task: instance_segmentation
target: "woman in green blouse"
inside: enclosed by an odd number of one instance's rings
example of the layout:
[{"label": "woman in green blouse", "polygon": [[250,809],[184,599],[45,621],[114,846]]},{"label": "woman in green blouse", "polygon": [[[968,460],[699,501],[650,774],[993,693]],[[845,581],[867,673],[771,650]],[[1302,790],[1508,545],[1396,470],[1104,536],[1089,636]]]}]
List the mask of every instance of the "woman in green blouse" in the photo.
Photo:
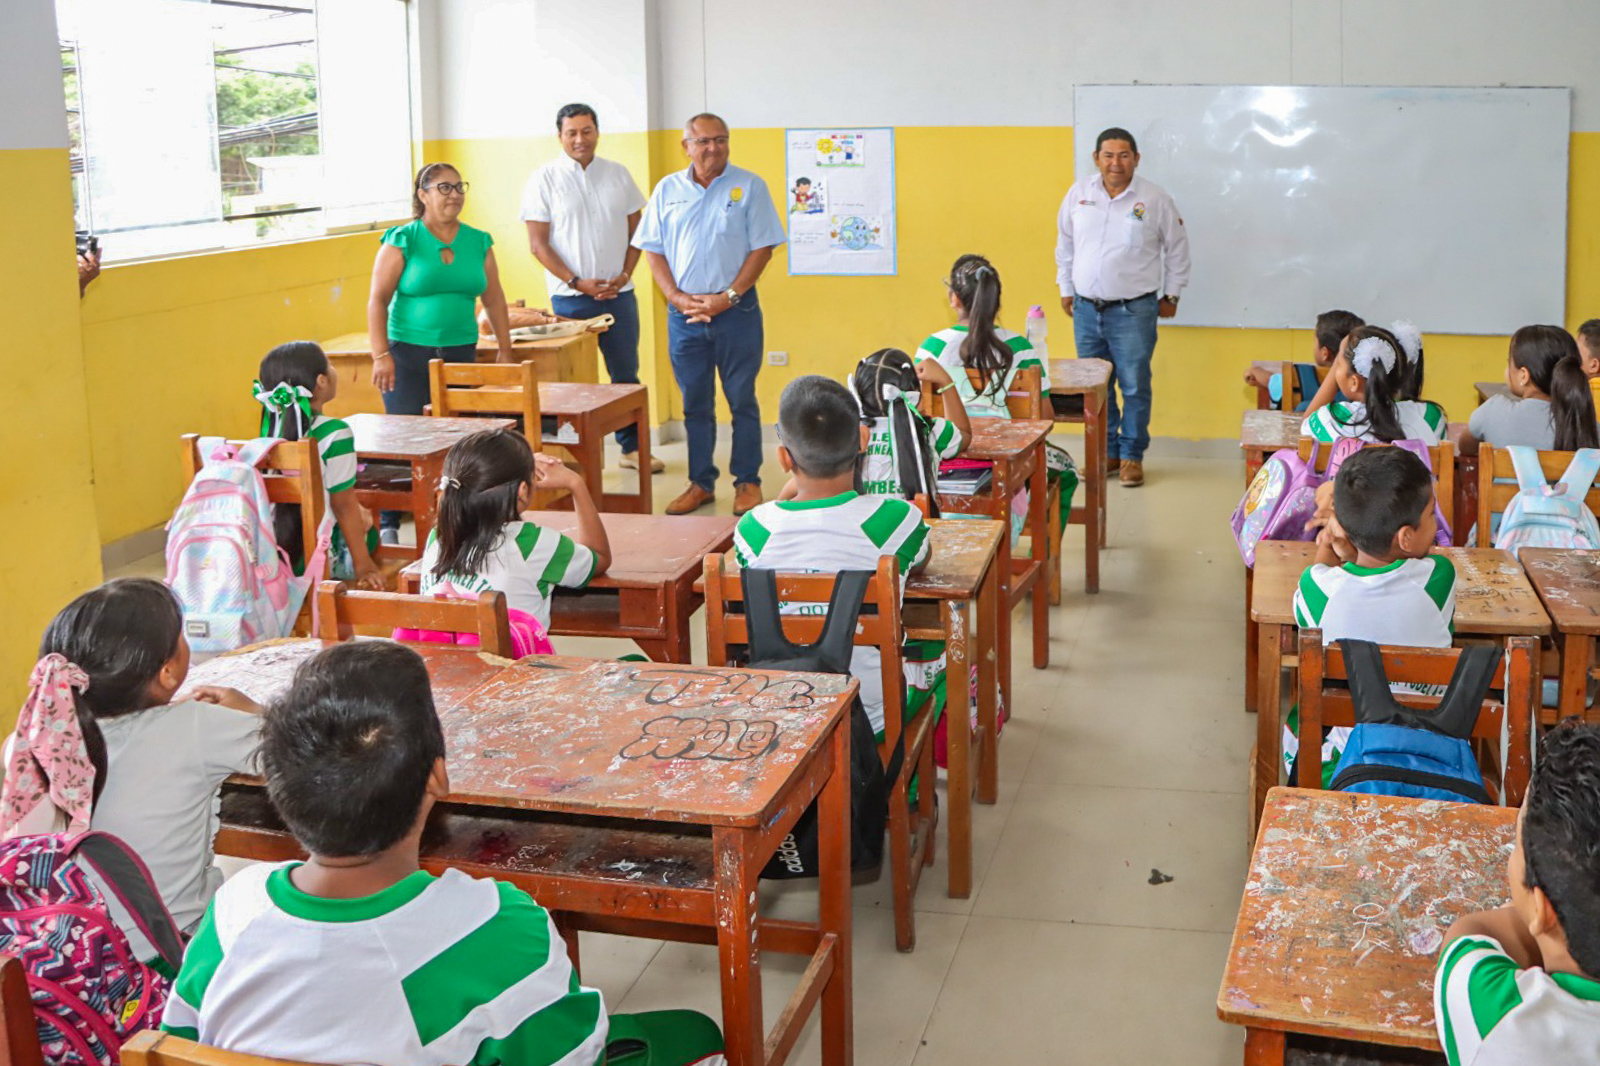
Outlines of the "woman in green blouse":
[{"label": "woman in green blouse", "polygon": [[369,339],[373,356],[372,382],[381,390],[388,414],[420,414],[429,400],[428,362],[434,358],[460,362],[475,361],[478,332],[474,302],[481,296],[498,341],[500,362],[512,360],[507,307],[488,233],[465,224],[459,219],[468,185],[449,163],[430,163],[417,172],[413,196],[414,221],[385,231],[374,265],[368,309]]}]

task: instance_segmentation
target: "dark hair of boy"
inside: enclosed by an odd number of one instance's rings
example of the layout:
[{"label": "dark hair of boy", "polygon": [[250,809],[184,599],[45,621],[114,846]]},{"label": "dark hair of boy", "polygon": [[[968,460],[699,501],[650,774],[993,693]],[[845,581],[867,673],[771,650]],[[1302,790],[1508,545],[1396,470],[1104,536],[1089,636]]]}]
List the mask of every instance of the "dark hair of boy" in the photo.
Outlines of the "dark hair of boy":
[{"label": "dark hair of boy", "polygon": [[[909,443],[919,433],[922,445],[918,451],[903,446],[893,458],[902,490],[912,495],[926,494],[931,511],[929,517],[937,517],[935,459],[927,423],[920,421],[913,408],[914,399],[896,402],[886,411],[882,387],[889,384],[914,397],[920,392],[921,386],[913,360],[900,348],[884,348],[870,354],[859,363],[853,376],[854,392],[859,403],[862,423],[871,426],[878,418],[889,417],[892,421],[891,439]],[[861,489],[861,464],[858,460],[857,491]]]},{"label": "dark hair of boy", "polygon": [[[313,341],[297,340],[281,344],[269,351],[260,364],[257,377],[264,389],[270,390],[281,384],[315,390],[317,378],[330,372],[330,363],[323,349]],[[302,518],[299,504],[273,504],[273,532],[277,543],[294,561],[303,558],[304,553]],[[284,440],[298,440],[301,436],[299,423],[293,416],[280,419],[275,431]]]},{"label": "dark hair of boy", "polygon": [[819,478],[835,477],[854,467],[860,452],[860,418],[857,404],[843,384],[821,375],[806,375],[789,382],[780,397],[778,427],[779,440],[791,457],[796,470],[804,475]]},{"label": "dark hair of boy", "polygon": [[461,439],[449,450],[444,465],[436,529],[439,551],[434,573],[439,578],[453,572],[467,574],[477,573],[500,538],[504,525],[518,518],[521,488],[533,480],[535,467],[534,452],[526,438],[516,430],[500,429],[477,432]]},{"label": "dark hair of boy", "polygon": [[1389,557],[1397,533],[1405,526],[1421,526],[1426,508],[1432,506],[1434,487],[1432,476],[1426,464],[1411,452],[1399,447],[1367,447],[1349,457],[1341,466],[1335,479],[1334,512],[1347,537],[1362,553],[1381,558]]},{"label": "dark hair of boy", "polygon": [[1100,151],[1105,142],[1112,140],[1118,140],[1127,142],[1132,153],[1139,154],[1135,138],[1128,130],[1118,127],[1112,127],[1104,130],[1097,136],[1095,147],[1096,154]]},{"label": "dark hair of boy", "polygon": [[1591,349],[1600,350],[1600,318],[1586,320],[1578,328],[1576,333],[1587,342]]},{"label": "dark hair of boy", "polygon": [[1335,309],[1318,314],[1315,324],[1315,337],[1318,347],[1337,354],[1345,336],[1355,329],[1365,325],[1365,321],[1354,313],[1344,310]]},{"label": "dark hair of boy", "polygon": [[290,688],[268,708],[263,720],[260,762],[271,802],[297,840],[311,854],[329,857],[357,857],[378,854],[403,839],[415,824],[430,774],[446,749],[425,665],[416,651],[394,642],[360,641],[334,645],[304,662],[296,671]]},{"label": "dark hair of boy", "polygon": [[1000,309],[1001,285],[998,273],[989,261],[981,255],[965,254],[956,259],[946,283],[963,307],[967,320],[967,334],[959,348],[963,367],[978,371],[980,380],[979,395],[1002,395],[1005,387],[1005,375],[1011,364],[1011,351],[995,330],[995,319]]},{"label": "dark hair of boy", "polygon": [[104,787],[107,768],[106,745],[97,721],[129,715],[151,707],[150,689],[164,665],[177,654],[182,632],[182,609],[171,589],[162,582],[146,578],[117,578],[77,597],[53,618],[40,641],[39,658],[57,652],[84,671],[90,682],[86,689],[73,691],[78,721],[95,774],[95,799]]},{"label": "dark hair of boy", "polygon": [[599,124],[596,112],[589,105],[575,101],[561,107],[556,114],[556,131],[560,133],[566,119],[587,116],[598,131]]},{"label": "dark hair of boy", "polygon": [[1510,359],[1514,365],[1528,371],[1533,386],[1550,398],[1555,450],[1564,451],[1600,447],[1593,396],[1582,368],[1580,353],[1576,341],[1563,327],[1549,325],[1528,325],[1517,330],[1510,341]]},{"label": "dark hair of boy", "polygon": [[1541,889],[1555,912],[1571,956],[1587,975],[1600,974],[1600,727],[1568,719],[1545,735],[1524,808],[1521,832],[1525,887]]},{"label": "dark hair of boy", "polygon": [[1406,433],[1401,424],[1397,403],[1404,399],[1413,375],[1411,364],[1401,343],[1389,330],[1373,325],[1363,325],[1350,331],[1347,337],[1352,360],[1356,346],[1364,339],[1377,338],[1387,343],[1395,353],[1395,364],[1392,370],[1386,369],[1381,362],[1375,360],[1366,379],[1366,393],[1364,402],[1367,429],[1381,442],[1391,442],[1406,438]]}]

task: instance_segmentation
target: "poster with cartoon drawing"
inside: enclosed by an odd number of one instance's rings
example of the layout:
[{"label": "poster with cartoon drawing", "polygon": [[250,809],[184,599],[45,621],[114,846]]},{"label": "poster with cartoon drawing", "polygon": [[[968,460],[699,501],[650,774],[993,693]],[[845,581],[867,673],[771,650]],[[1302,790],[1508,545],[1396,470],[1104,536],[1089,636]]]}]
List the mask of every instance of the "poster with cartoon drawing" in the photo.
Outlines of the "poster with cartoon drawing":
[{"label": "poster with cartoon drawing", "polygon": [[893,128],[823,129],[786,130],[786,194],[790,241],[787,249],[790,275],[894,275],[897,271],[895,225],[894,136]]}]

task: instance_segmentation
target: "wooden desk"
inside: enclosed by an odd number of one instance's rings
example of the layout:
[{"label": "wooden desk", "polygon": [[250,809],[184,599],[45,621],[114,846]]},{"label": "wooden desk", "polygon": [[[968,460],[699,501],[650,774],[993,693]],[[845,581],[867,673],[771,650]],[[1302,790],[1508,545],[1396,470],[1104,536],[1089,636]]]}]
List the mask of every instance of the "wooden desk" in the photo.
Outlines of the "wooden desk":
[{"label": "wooden desk", "polygon": [[1300,431],[1306,416],[1300,413],[1271,410],[1245,410],[1243,414],[1240,442],[1246,461],[1245,483],[1247,487],[1267,457],[1279,449],[1297,447],[1301,436]]},{"label": "wooden desk", "polygon": [[[556,917],[577,964],[577,931],[594,930],[718,945],[727,1059],[738,1066],[781,1064],[791,1051],[813,1006],[821,1000],[823,1063],[846,1066],[852,1061],[852,1030],[848,708],[857,686],[853,680],[830,675],[631,664],[560,657],[531,657],[500,672],[442,713],[453,793],[438,807],[424,837],[422,865],[433,873],[449,867],[506,880],[529,892]],[[779,921],[759,915],[757,875],[813,799],[818,803],[822,861],[818,921]],[[279,862],[300,854],[257,788],[226,791],[218,852]],[[763,1022],[760,954],[765,949],[810,957],[773,1034]]]},{"label": "wooden desk", "polygon": [[1010,704],[1011,656],[1009,614],[1032,592],[1033,638],[1033,664],[1039,670],[1049,665],[1048,546],[1048,523],[1046,514],[1047,470],[1044,449],[1053,421],[992,418],[973,418],[971,442],[962,457],[993,462],[993,478],[989,492],[973,496],[939,495],[940,508],[952,514],[978,514],[1010,524],[1011,497],[1026,483],[1031,491],[1027,524],[1031,551],[1026,559],[1013,559],[1009,534],[1000,545],[999,566],[1008,617],[1000,626],[999,670],[1008,708]]},{"label": "wooden desk", "polygon": [[[703,605],[703,592],[696,589],[705,554],[730,550],[736,519],[730,516],[695,516],[635,515],[606,512],[600,515],[611,547],[612,566],[582,590],[555,589],[551,599],[551,635],[630,638],[655,662],[690,663],[690,616]],[[532,511],[523,516],[539,525],[571,535],[578,527],[575,513],[562,511]],[[399,591],[415,594],[421,589],[421,560],[400,571]]]},{"label": "wooden desk", "polygon": [[1596,720],[1600,715],[1587,708],[1587,693],[1596,636],[1600,636],[1600,551],[1573,549],[1524,548],[1518,556],[1526,574],[1550,616],[1560,660],[1558,718],[1577,716]]},{"label": "wooden desk", "polygon": [[1217,1001],[1219,1019],[1247,1027],[1244,1062],[1249,1066],[1283,1063],[1288,1032],[1439,1051],[1432,997],[1435,969],[1443,933],[1462,914],[1503,906],[1507,901],[1506,863],[1515,838],[1515,809],[1290,788],[1273,788],[1267,800]]},{"label": "wooden desk", "polygon": [[[1051,359],[1050,364],[1051,395],[1083,396],[1083,414],[1079,416],[1055,414],[1055,422],[1082,423],[1085,427],[1084,465],[1080,470],[1084,491],[1084,503],[1071,509],[1069,524],[1085,525],[1085,592],[1097,593],[1099,589],[1099,552],[1107,542],[1107,482],[1106,459],[1108,445],[1105,413],[1108,389],[1113,367],[1109,361],[1098,359]],[[1059,603],[1059,572],[1053,580],[1052,603]]]},{"label": "wooden desk", "polygon": [[[1252,813],[1260,813],[1268,789],[1277,783],[1281,767],[1281,732],[1282,670],[1297,667],[1297,650],[1293,645],[1295,626],[1292,601],[1301,576],[1315,558],[1315,544],[1302,542],[1263,541],[1257,549],[1251,620],[1258,632],[1256,784]],[[1490,548],[1451,547],[1433,550],[1451,559],[1457,569],[1455,631],[1458,636],[1549,635],[1551,622],[1521,566],[1510,553]]]},{"label": "wooden desk", "polygon": [[[325,414],[346,419],[356,413],[384,413],[382,395],[371,382],[371,353],[367,332],[343,334],[320,343],[337,372],[339,381],[338,395],[325,406]],[[597,335],[591,332],[568,338],[517,342],[512,346],[516,360],[533,359],[538,381],[598,382],[599,351]],[[486,349],[480,342],[477,354],[478,362],[495,362],[498,349],[492,341]]]},{"label": "wooden desk", "polygon": [[352,430],[358,458],[408,464],[411,469],[410,488],[362,488],[358,475],[357,499],[369,509],[410,511],[416,526],[416,547],[400,550],[418,558],[435,523],[437,512],[437,485],[448,450],[463,437],[485,430],[511,427],[513,420],[500,418],[442,418],[360,413],[345,419]]},{"label": "wooden desk", "polygon": [[[541,417],[553,417],[558,425],[555,433],[542,435],[543,442],[567,449],[577,461],[592,498],[600,510],[650,515],[653,510],[650,431],[647,388],[641,385],[542,383],[538,386]],[[603,481],[605,436],[627,425],[635,425],[638,436],[638,490],[634,493],[605,493]]]},{"label": "wooden desk", "polygon": [[1510,389],[1504,380],[1492,381],[1475,382],[1474,386],[1480,405],[1492,397],[1498,395],[1511,396]]}]

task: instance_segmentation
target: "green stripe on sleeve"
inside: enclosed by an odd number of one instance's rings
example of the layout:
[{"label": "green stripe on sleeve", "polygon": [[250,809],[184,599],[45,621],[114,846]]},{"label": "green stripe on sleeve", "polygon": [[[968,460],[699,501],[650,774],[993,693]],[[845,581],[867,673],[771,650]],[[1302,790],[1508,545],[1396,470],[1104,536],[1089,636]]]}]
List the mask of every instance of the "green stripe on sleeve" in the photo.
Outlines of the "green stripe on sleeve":
[{"label": "green stripe on sleeve", "polygon": [[353,436],[347,432],[343,435],[330,437],[319,443],[319,452],[324,462],[343,456],[351,456],[355,454]]},{"label": "green stripe on sleeve", "polygon": [[1451,560],[1443,555],[1428,556],[1433,564],[1432,572],[1424,586],[1430,598],[1441,611],[1445,609],[1453,591],[1457,576],[1455,568]]},{"label": "green stripe on sleeve", "polygon": [[1328,413],[1334,408],[1330,406],[1319,410],[1307,418],[1302,428],[1303,434],[1309,436],[1314,440],[1324,443],[1331,443],[1336,439],[1328,425],[1329,418]]},{"label": "green stripe on sleeve", "polygon": [[734,542],[736,559],[742,568],[752,566],[770,540],[771,532],[757,519],[753,511],[741,517],[736,526]]},{"label": "green stripe on sleeve", "polygon": [[1328,602],[1328,596],[1315,579],[1312,569],[1308,568],[1301,576],[1295,601],[1295,608],[1297,625],[1304,627],[1319,627]]},{"label": "green stripe on sleeve", "polygon": [[909,510],[914,510],[914,506],[905,500],[896,498],[884,498],[876,510],[862,524],[862,530],[875,547],[883,550],[898,529],[904,524]]},{"label": "green stripe on sleeve", "polygon": [[927,338],[919,347],[919,353],[926,353],[928,357],[939,358],[946,348],[946,341],[937,334]]},{"label": "green stripe on sleeve", "polygon": [[173,1009],[179,1002],[189,1008],[189,1018],[175,1017],[173,1021],[197,1020],[206,990],[223,960],[223,950],[216,932],[213,902],[207,909],[193,938],[185,949],[181,969],[171,991],[176,1001],[168,1003],[168,1014],[183,1014]]},{"label": "green stripe on sleeve", "polygon": [[[1019,355],[1024,352],[1029,352],[1033,350],[1031,343],[1024,335],[1015,335],[1005,340],[1005,344],[1014,355]],[[1018,368],[1028,365],[1030,361],[1037,366],[1038,362],[1036,357],[1030,360],[1017,360],[1016,364]]]},{"label": "green stripe on sleeve", "polygon": [[1445,414],[1442,408],[1431,402],[1423,401],[1423,416],[1428,425],[1437,433],[1442,435],[1445,430]]},{"label": "green stripe on sleeve", "polygon": [[601,1020],[602,1004],[600,992],[580,987],[574,974],[570,994],[529,1017],[503,1039],[492,1039],[482,1042],[473,1061],[473,1066],[548,1066],[565,1061],[584,1044],[595,1040]]},{"label": "green stripe on sleeve", "polygon": [[523,522],[514,539],[516,545],[522,557],[525,561],[530,558],[538,544],[543,532],[542,528],[531,522]]},{"label": "green stripe on sleeve", "polygon": [[943,418],[934,418],[932,425],[933,430],[932,445],[935,454],[940,458],[951,458],[958,454],[960,446],[960,435],[953,423]]},{"label": "green stripe on sleeve", "polygon": [[569,566],[578,547],[577,543],[567,536],[558,534],[555,546],[549,560],[543,568],[539,580],[541,586],[559,584],[566,575]]},{"label": "green stripe on sleeve", "polygon": [[925,521],[918,521],[896,551],[896,555],[900,566],[900,572],[903,576],[925,559],[929,551],[928,536],[929,528]]}]

